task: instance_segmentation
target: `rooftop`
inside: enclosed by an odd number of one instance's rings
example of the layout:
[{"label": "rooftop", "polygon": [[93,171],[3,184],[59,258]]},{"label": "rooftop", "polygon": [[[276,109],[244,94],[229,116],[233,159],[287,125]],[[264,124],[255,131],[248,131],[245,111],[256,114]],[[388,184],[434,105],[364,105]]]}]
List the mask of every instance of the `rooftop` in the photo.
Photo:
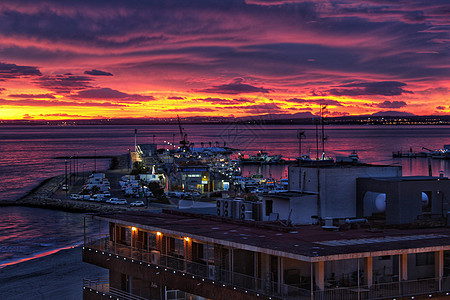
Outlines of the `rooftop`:
[{"label": "rooftop", "polygon": [[367,228],[352,229],[345,231],[327,231],[316,225],[299,226],[288,229],[284,227],[277,229],[276,226],[269,228],[260,222],[229,220],[218,217],[178,213],[168,211],[158,214],[147,212],[130,212],[96,214],[94,218],[153,231],[159,231],[163,233],[189,237],[202,241],[243,249],[307,261],[321,261],[361,257],[391,255],[398,254],[400,249],[402,253],[426,252],[441,250],[450,250],[450,228],[402,229],[391,228],[380,231],[372,231]]}]

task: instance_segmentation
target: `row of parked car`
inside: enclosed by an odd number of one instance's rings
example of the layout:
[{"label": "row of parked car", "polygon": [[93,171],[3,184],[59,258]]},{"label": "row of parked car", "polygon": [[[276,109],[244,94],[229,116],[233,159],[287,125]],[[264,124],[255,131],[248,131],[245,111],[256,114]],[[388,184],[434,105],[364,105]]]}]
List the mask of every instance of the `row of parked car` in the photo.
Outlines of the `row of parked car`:
[{"label": "row of parked car", "polygon": [[[113,198],[109,198],[99,197],[96,195],[85,195],[73,194],[70,196],[71,200],[83,200],[88,201],[101,202],[116,205],[127,205],[128,201],[125,199]],[[130,206],[134,206],[136,207],[143,206],[145,205],[143,201],[139,200],[130,203]]]}]

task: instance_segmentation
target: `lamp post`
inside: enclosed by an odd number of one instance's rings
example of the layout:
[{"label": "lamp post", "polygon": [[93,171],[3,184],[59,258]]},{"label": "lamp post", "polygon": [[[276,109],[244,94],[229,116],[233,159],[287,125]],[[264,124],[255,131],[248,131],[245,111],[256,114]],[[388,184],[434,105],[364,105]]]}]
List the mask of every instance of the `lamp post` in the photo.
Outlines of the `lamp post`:
[{"label": "lamp post", "polygon": [[131,157],[131,153],[129,148],[128,150],[129,155],[128,160],[128,171],[130,171]]},{"label": "lamp post", "polygon": [[69,165],[69,184],[72,184],[72,156],[70,156]]},{"label": "lamp post", "polygon": [[67,200],[67,193],[68,189],[67,180],[67,160],[65,160],[65,195]]}]

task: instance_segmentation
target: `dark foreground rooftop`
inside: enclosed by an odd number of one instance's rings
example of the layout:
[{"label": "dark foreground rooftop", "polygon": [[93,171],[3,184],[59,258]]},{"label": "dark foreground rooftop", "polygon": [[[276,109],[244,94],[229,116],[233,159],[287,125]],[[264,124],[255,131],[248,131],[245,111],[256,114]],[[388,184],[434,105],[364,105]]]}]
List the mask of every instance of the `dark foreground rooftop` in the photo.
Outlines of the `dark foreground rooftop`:
[{"label": "dark foreground rooftop", "polygon": [[443,250],[450,250],[450,228],[398,229],[371,230],[367,228],[350,229],[343,231],[327,231],[316,225],[300,226],[287,229],[281,225],[269,227],[260,222],[229,220],[217,217],[175,213],[168,211],[159,214],[144,212],[131,212],[96,214],[95,218],[116,223],[169,234],[189,237],[201,241],[220,244],[226,246],[260,252],[307,261],[320,261],[375,256],[392,255],[403,253],[425,252]]}]

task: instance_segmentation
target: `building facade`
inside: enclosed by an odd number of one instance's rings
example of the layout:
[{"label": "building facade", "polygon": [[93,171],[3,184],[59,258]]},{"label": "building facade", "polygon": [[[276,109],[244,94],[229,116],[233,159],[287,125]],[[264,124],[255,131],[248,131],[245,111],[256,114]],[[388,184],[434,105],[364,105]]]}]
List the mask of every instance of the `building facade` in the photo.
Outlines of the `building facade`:
[{"label": "building facade", "polygon": [[[84,299],[293,299],[392,299],[402,297],[445,298],[450,293],[450,227],[402,230],[397,228],[378,230],[362,226],[349,226],[346,230],[328,231],[317,225],[289,227],[272,223],[231,220],[226,218],[170,211],[164,211],[159,214],[144,212],[132,212],[101,214],[93,216],[99,223],[99,235],[85,238],[83,249],[83,261],[109,270],[109,277],[102,279],[85,279],[83,287]],[[106,225],[109,234],[100,234]]]}]

